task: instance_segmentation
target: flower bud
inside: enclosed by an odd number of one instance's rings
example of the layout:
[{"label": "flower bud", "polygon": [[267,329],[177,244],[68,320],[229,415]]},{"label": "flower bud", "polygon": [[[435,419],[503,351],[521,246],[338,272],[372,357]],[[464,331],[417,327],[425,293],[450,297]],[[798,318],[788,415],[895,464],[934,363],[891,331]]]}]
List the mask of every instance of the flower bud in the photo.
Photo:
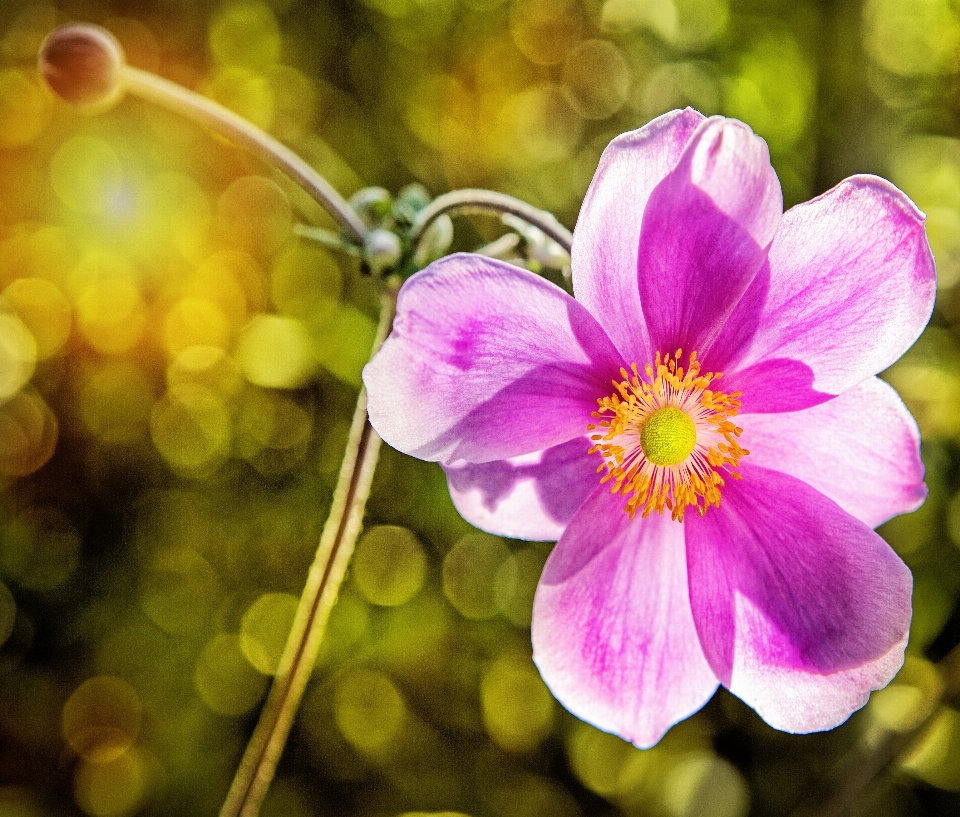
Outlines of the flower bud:
[{"label": "flower bud", "polygon": [[41,46],[38,59],[38,67],[44,79],[53,92],[70,104],[80,107],[102,107],[118,99],[121,93],[120,73],[125,61],[121,46],[109,31],[90,24],[74,23],[58,27],[48,34]]},{"label": "flower bud", "polygon": [[448,215],[442,214],[434,220],[422,235],[414,255],[414,262],[417,267],[422,268],[445,254],[452,243],[454,235],[453,223]]},{"label": "flower bud", "polygon": [[432,198],[426,187],[419,183],[415,182],[405,186],[399,191],[397,196],[398,200],[418,211],[422,209],[430,202]]},{"label": "flower bud", "polygon": [[385,229],[376,229],[369,232],[364,243],[364,260],[372,274],[379,275],[397,266],[402,256],[402,243],[397,235]]},{"label": "flower bud", "polygon": [[369,228],[382,221],[389,212],[392,202],[392,197],[388,190],[382,187],[367,187],[358,191],[351,197],[349,202],[351,206],[363,220]]}]

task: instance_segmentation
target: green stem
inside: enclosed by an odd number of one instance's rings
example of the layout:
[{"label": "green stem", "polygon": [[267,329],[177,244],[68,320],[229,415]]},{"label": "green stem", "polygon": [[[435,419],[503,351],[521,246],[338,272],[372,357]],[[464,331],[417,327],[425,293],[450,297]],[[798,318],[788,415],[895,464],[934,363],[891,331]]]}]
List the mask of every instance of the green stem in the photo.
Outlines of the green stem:
[{"label": "green stem", "polygon": [[314,198],[350,235],[358,244],[362,244],[368,229],[356,213],[328,182],[300,157],[277,140],[238,115],[213,101],[152,73],[124,65],[120,70],[124,90],[152,103],[168,109],[216,132],[233,142],[248,149],[264,161],[280,169]]},{"label": "green stem", "polygon": [[436,218],[446,213],[462,213],[511,214],[538,228],[549,238],[561,246],[568,254],[571,250],[573,235],[551,215],[521,200],[505,194],[479,189],[464,189],[441,195],[435,199],[419,212],[409,235],[415,249],[425,231]]},{"label": "green stem", "polygon": [[[324,527],[314,561],[309,572],[279,666],[258,721],[240,763],[220,813],[220,817],[256,817],[271,782],[316,659],[328,619],[347,569],[358,536],[378,457],[381,440],[368,421],[365,390],[361,388],[330,513]],[[379,327],[373,349],[374,354],[390,330],[396,307],[397,284],[390,280],[383,296]]]}]

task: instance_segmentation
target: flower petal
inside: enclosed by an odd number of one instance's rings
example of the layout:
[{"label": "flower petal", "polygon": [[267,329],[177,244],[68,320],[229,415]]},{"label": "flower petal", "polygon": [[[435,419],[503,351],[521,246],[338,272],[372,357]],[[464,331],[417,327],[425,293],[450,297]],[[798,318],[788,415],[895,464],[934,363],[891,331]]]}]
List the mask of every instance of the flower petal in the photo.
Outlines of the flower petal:
[{"label": "flower petal", "polygon": [[651,193],[643,218],[637,263],[640,299],[653,349],[670,353],[679,347],[704,354],[754,277],[763,262],[782,215],[782,196],[779,182],[771,166],[766,144],[741,122],[715,117],[704,122],[693,135],[676,167]]},{"label": "flower petal", "polygon": [[599,397],[608,394],[623,362],[597,321],[578,303],[559,288],[528,271],[478,255],[460,254],[446,257],[409,279],[401,290],[392,334],[363,372],[371,423],[387,443],[404,452],[428,460],[484,462],[542,450],[584,434]]},{"label": "flower petal", "polygon": [[584,436],[546,450],[505,460],[474,464],[461,461],[443,466],[447,476],[451,497],[459,513],[474,526],[497,535],[540,541],[557,541],[581,504],[598,484],[597,465],[601,462],[597,456],[588,454],[592,442]]},{"label": "flower petal", "polygon": [[[728,383],[738,388],[751,377],[751,368],[773,360],[803,362],[811,390],[836,395],[889,366],[913,343],[927,323],[933,307],[936,283],[934,263],[923,228],[924,216],[903,193],[883,179],[859,175],[846,180],[818,198],[787,211],[769,253],[769,266],[756,279],[725,327],[709,365],[727,372]],[[744,411],[782,411],[775,401],[752,402],[749,385],[744,385]],[[789,391],[791,377],[782,381]]]},{"label": "flower petal", "polygon": [[810,486],[788,475],[744,464],[742,481],[729,480],[723,491],[723,506],[685,521],[692,609],[704,651],[721,682],[758,712],[773,727],[790,732],[808,732],[834,728],[865,703],[870,691],[886,685],[901,665],[910,622],[912,579],[906,566],[877,534]]},{"label": "flower petal", "polygon": [[572,273],[575,296],[601,323],[623,356],[642,365],[653,359],[641,310],[636,274],[637,256],[642,220],[651,192],[676,165],[688,141],[704,117],[693,109],[666,113],[639,129],[618,136],[605,149],[583,203],[574,233],[572,252]]},{"label": "flower petal", "polygon": [[919,452],[920,437],[916,423],[892,387],[874,376],[837,397],[816,407],[794,413],[741,415],[736,420],[746,430],[741,443],[750,450],[749,463],[781,471],[804,481],[831,499],[846,511],[873,528],[896,515],[916,510],[927,494],[923,480],[924,468]]},{"label": "flower petal", "polygon": [[631,520],[623,510],[623,498],[612,495],[606,486],[599,486],[576,514],[546,563],[534,602],[532,632],[534,659],[547,685],[562,704],[579,717],[601,729],[617,734],[643,748],[654,745],[670,726],[700,709],[716,689],[717,681],[703,654],[691,614],[682,526],[665,514]]}]

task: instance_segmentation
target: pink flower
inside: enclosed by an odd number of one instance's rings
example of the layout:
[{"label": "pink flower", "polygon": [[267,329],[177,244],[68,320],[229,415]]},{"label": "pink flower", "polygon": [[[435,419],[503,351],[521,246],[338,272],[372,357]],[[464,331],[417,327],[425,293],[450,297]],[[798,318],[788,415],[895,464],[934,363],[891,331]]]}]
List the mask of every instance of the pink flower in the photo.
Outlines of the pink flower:
[{"label": "pink flower", "polygon": [[675,111],[613,141],[604,153],[578,219],[571,256],[575,299],[531,273],[482,257],[460,254],[440,260],[405,283],[392,336],[364,372],[372,424],[388,443],[410,455],[443,463],[457,509],[481,529],[512,537],[559,540],[541,576],[533,610],[534,659],[551,690],[576,716],[644,747],[655,744],[671,725],[697,711],[721,683],[778,729],[805,733],[838,726],[899,670],[909,631],[912,581],[908,569],[872,528],[921,504],[925,496],[916,425],[894,391],[875,376],[909,348],[929,319],[935,292],[934,266],[919,212],[903,193],[882,179],[860,175],[783,214],[781,190],[764,142],[738,121]]}]

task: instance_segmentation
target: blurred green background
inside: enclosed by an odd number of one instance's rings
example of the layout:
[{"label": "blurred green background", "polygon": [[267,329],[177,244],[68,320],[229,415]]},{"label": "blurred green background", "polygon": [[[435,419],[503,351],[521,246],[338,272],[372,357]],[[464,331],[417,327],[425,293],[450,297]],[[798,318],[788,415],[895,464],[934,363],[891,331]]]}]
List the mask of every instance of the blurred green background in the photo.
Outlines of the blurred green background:
[{"label": "blurred green background", "polygon": [[[474,531],[453,511],[440,469],[384,449],[364,532],[264,814],[269,817],[459,812],[477,817],[568,817],[621,814],[672,817],[814,814],[819,800],[861,773],[870,751],[923,722],[943,684],[936,663],[960,640],[960,5],[950,0],[137,0],[1,1],[0,6],[0,816],[216,814],[256,717],[328,509],[377,311],[376,287],[347,259],[294,237],[295,222],[330,224],[307,197],[241,151],[170,114],[131,100],[95,117],[67,108],[37,82],[34,54],[46,31],[69,19],[102,23],[122,41],[129,60],[215,98],[276,135],[310,161],[346,196],[371,183],[393,189],[417,180],[436,193],[467,185],[506,191],[553,212],[571,228],[602,149],[611,138],[679,105],[741,118],[768,141],[788,206],[820,193],[854,172],[890,177],[925,210],[941,283],[934,321],[915,347],[887,373],[920,422],[930,495],[922,509],[881,529],[915,573],[914,621],[906,666],[893,684],[832,733],[804,737],[776,733],[726,691],[646,753],[580,723],[552,700],[530,660],[529,628],[532,594],[550,544],[507,541]],[[960,813],[960,712],[947,706],[855,808],[870,816]],[[490,221],[458,222],[457,247],[470,249],[499,234]]]}]

